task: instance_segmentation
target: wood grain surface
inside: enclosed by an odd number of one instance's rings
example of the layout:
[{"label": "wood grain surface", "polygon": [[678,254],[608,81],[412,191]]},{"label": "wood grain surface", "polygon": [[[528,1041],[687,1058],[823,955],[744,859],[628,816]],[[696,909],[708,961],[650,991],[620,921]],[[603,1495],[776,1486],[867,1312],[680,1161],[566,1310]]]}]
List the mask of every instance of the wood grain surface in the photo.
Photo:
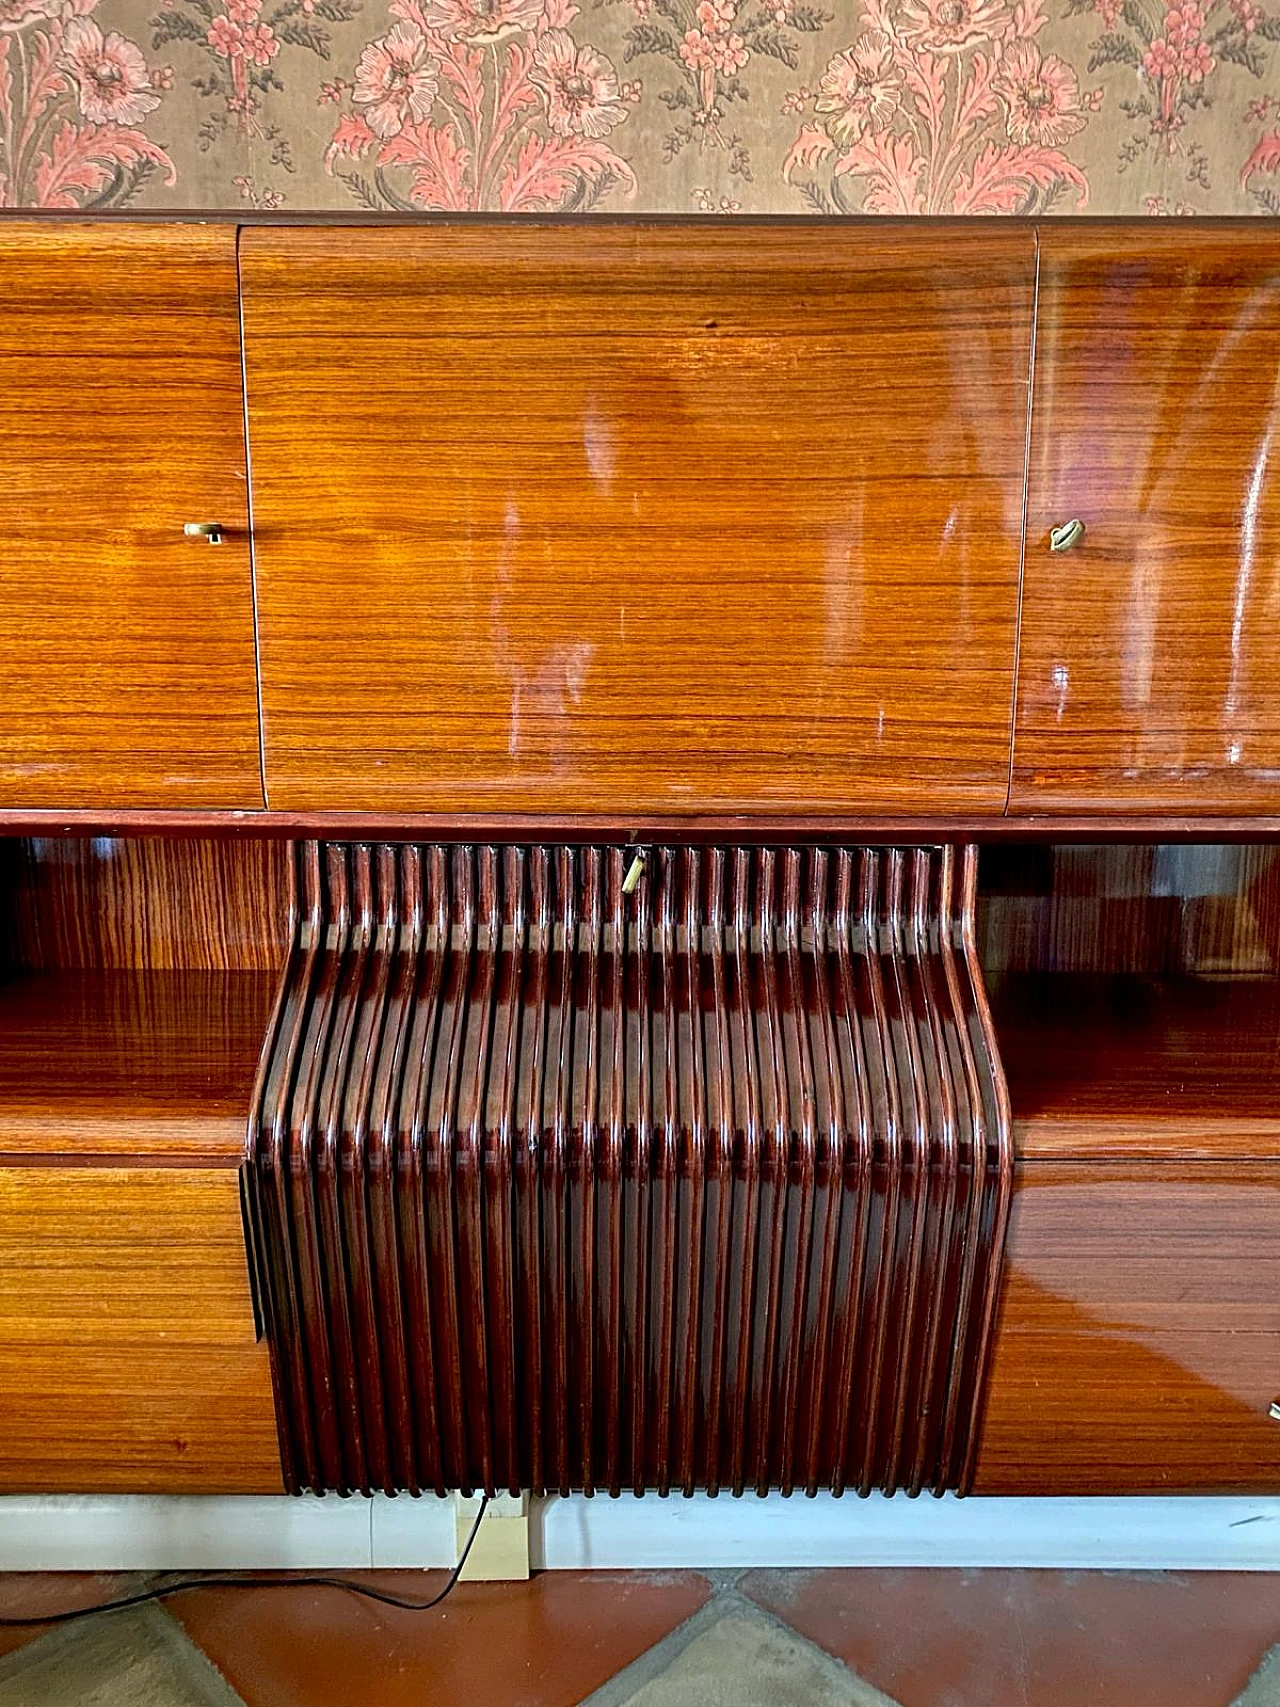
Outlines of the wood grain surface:
[{"label": "wood grain surface", "polygon": [[82,1161],[106,1156],[234,1163],[242,1156],[256,1067],[276,988],[275,975],[261,972],[142,971],[72,972],[32,975],[0,983],[0,1159],[18,1156]]},{"label": "wood grain surface", "polygon": [[618,226],[243,231],[241,261],[259,591],[268,800],[275,808],[551,815],[999,813],[1006,803],[1034,261],[1029,230],[829,229],[817,245],[794,227],[755,221],[749,229]]},{"label": "wood grain surface", "polygon": [[1005,972],[1128,973],[1155,978],[1185,975],[1252,977],[1280,975],[1280,847],[1266,842],[1176,844],[1138,841],[1115,844],[1006,845],[983,848],[977,929],[982,963],[989,976]]},{"label": "wood grain surface", "polygon": [[[1280,406],[1275,374],[1280,327],[1280,242],[1269,227],[1224,232],[1179,223],[1176,231],[1157,226],[1039,227],[1040,270],[1018,693],[1011,810],[1046,812],[1272,812],[1280,773],[1280,580],[1273,570],[1280,548],[1280,484],[1272,449]],[[1085,537],[1071,552],[1050,552],[1049,529],[1073,517],[1085,523]]]},{"label": "wood grain surface", "polygon": [[655,849],[630,896],[624,849],[318,846],[300,846],[298,933],[251,1120],[256,1240],[290,1487],[316,1491],[658,1489],[966,1488],[990,1342],[1013,1169],[1008,1114],[972,944],[973,849]]},{"label": "wood grain surface", "polygon": [[1014,1112],[1014,1141],[1020,1158],[1099,1159],[1137,1156],[1167,1160],[1280,1158],[1280,979],[1149,978],[1062,973],[1009,975],[995,982],[991,999]]},{"label": "wood grain surface", "polygon": [[0,1490],[7,1492],[269,1493],[282,1491],[267,1347],[255,1342],[235,1169],[48,1168],[0,1167]]},{"label": "wood grain surface", "polygon": [[0,839],[0,959],[15,968],[101,970],[132,969],[278,972],[288,950],[289,849],[283,840],[236,838],[51,836],[26,839]]},{"label": "wood grain surface", "polygon": [[[13,807],[250,807],[262,804],[234,231],[193,226],[6,224],[0,231],[5,310],[0,320],[0,523],[0,803]],[[221,522],[227,535],[219,548],[182,536],[185,522]]]},{"label": "wood grain surface", "polygon": [[974,1492],[990,1494],[1274,1493],[1280,1484],[1280,1425],[1267,1412],[1280,1395],[1280,1163],[1239,1161],[1228,1166],[1166,1160],[1157,1162],[1028,1163],[1020,1166],[1006,1251],[1004,1291]]}]

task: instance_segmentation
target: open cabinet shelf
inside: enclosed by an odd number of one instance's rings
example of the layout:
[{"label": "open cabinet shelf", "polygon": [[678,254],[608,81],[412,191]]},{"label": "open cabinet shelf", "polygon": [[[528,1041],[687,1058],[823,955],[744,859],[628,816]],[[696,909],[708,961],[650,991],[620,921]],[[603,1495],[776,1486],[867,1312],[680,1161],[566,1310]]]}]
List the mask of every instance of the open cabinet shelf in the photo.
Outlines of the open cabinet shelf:
[{"label": "open cabinet shelf", "polygon": [[1002,1308],[986,1408],[978,1492],[1055,1494],[1262,1491],[1280,1486],[1280,1426],[1269,1413],[1280,1392],[1280,922],[1277,850],[1270,846],[1131,845],[989,849],[984,856],[983,950],[993,1011],[1012,1107],[1018,1178],[1006,1250]]},{"label": "open cabinet shelf", "polygon": [[990,997],[1011,1099],[1016,1149],[1022,1158],[1065,1156],[1280,1157],[1280,980],[1269,978],[1146,977],[1130,973],[1023,972],[993,979]]},{"label": "open cabinet shelf", "polygon": [[133,1162],[157,1160],[238,1162],[244,1150],[246,1116],[263,1035],[274,996],[276,976],[268,972],[118,968],[110,971],[69,969],[19,974],[0,984],[0,1157],[117,1157]]}]

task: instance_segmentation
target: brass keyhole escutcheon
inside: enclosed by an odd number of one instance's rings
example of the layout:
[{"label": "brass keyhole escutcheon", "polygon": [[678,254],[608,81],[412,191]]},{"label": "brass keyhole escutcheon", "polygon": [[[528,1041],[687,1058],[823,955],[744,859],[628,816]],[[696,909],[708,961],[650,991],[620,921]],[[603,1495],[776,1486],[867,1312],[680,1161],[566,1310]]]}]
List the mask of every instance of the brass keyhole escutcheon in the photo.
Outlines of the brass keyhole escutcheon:
[{"label": "brass keyhole escutcheon", "polygon": [[1082,539],[1086,531],[1084,523],[1076,517],[1069,521],[1053,528],[1050,533],[1050,548],[1054,553],[1069,551]]},{"label": "brass keyhole escutcheon", "polygon": [[223,530],[221,524],[215,523],[204,523],[188,522],[183,525],[183,533],[186,538],[202,539],[211,545],[216,546],[223,543]]}]

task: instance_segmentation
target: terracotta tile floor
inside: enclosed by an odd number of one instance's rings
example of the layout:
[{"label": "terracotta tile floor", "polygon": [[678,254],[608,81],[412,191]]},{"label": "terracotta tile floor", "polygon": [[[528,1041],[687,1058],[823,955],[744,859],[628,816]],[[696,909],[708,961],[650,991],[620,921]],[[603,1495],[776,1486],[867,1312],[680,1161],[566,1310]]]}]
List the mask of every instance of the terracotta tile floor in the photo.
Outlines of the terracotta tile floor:
[{"label": "terracotta tile floor", "polygon": [[[29,1574],[0,1572],[0,1616],[29,1617],[52,1611],[82,1607],[123,1595],[144,1584],[145,1579],[124,1573]],[[43,1634],[41,1629],[13,1629],[0,1626],[0,1657]]]},{"label": "terracotta tile floor", "polygon": [[[250,1707],[399,1707],[399,1703],[532,1707],[788,1707],[1280,1707],[1280,1576],[1224,1574],[1150,1575],[1000,1571],[787,1570],[740,1573],[548,1573],[518,1585],[460,1585],[440,1609],[418,1615],[386,1609],[331,1589],[215,1589],[173,1599],[168,1614],[124,1614],[47,1633],[0,1633],[0,1706],[166,1707],[175,1702],[246,1703]],[[79,1604],[123,1590],[131,1578],[0,1576],[0,1615]],[[425,1598],[442,1579],[437,1573],[377,1573],[377,1583]]]}]

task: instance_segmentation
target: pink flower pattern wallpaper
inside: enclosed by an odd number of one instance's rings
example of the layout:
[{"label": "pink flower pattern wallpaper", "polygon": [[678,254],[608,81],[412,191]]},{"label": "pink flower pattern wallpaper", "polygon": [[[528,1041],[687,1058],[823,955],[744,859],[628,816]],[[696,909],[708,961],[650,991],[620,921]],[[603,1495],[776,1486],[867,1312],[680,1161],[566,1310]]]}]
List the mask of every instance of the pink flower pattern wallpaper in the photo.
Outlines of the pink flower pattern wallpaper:
[{"label": "pink flower pattern wallpaper", "polygon": [[674,213],[1280,215],[1280,0],[0,0],[0,205],[11,207]]}]

